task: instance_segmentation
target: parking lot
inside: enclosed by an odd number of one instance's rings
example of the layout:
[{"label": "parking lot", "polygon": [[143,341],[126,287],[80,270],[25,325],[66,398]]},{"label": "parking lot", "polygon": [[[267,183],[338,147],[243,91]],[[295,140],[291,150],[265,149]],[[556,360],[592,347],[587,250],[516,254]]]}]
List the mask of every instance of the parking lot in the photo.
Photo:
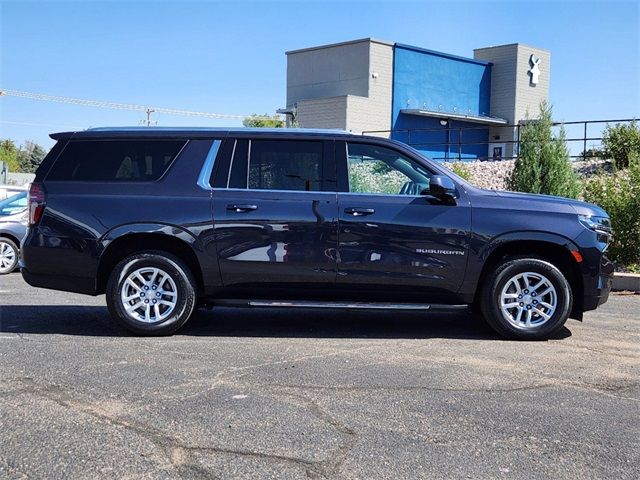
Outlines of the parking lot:
[{"label": "parking lot", "polygon": [[571,319],[556,339],[544,342],[503,342],[471,314],[426,314],[418,312],[363,312],[218,308],[201,312],[177,335],[166,338],[134,338],[111,323],[103,299],[29,288],[18,273],[0,277],[0,478],[10,478],[406,478],[639,478],[640,454],[640,296],[616,294],[599,311],[587,313],[584,324]]}]

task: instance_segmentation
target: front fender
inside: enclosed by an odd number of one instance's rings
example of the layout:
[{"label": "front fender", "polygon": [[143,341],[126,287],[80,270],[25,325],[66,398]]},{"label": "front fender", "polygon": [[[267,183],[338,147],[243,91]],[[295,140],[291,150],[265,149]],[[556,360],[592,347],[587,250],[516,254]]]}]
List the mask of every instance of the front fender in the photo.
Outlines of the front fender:
[{"label": "front fender", "polygon": [[569,252],[579,250],[576,244],[569,238],[562,235],[551,232],[522,230],[502,233],[488,240],[477,237],[473,240],[466,273],[464,281],[459,291],[462,298],[469,302],[474,302],[479,280],[485,265],[490,256],[499,248],[507,244],[531,241],[540,242],[545,242],[565,248]]},{"label": "front fender", "polygon": [[550,232],[534,231],[515,231],[502,234],[492,238],[489,242],[485,243],[478,251],[477,257],[483,262],[498,248],[507,243],[527,241],[538,241],[552,243],[567,248],[568,251],[577,251],[578,247],[571,239],[562,235]]}]

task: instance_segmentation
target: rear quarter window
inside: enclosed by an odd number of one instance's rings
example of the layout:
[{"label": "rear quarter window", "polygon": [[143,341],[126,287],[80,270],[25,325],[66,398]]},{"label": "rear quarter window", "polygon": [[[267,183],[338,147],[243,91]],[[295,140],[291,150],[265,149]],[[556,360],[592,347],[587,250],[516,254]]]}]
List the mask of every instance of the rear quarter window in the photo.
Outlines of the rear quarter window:
[{"label": "rear quarter window", "polygon": [[67,181],[150,182],[158,180],[167,170],[186,143],[186,140],[100,140],[84,141],[69,141],[47,176],[47,180],[60,181]]}]

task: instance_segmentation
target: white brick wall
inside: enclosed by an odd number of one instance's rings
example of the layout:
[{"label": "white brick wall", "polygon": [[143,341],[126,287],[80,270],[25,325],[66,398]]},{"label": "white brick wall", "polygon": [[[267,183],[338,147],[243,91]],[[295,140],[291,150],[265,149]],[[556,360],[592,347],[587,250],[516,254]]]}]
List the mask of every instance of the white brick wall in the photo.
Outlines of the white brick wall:
[{"label": "white brick wall", "polygon": [[391,126],[391,113],[393,70],[393,46],[388,43],[370,39],[356,41],[295,51],[287,53],[287,106],[290,108],[297,104],[298,125],[302,127],[313,128],[337,128],[360,132],[366,130],[389,130]]},{"label": "white brick wall", "polygon": [[[519,121],[526,118],[527,110],[532,118],[537,118],[540,103],[544,100],[548,100],[549,96],[550,72],[550,53],[543,50],[523,45],[518,45],[517,64],[517,75],[515,113],[515,119]],[[540,73],[538,85],[533,86],[530,82],[530,77],[527,72],[530,68],[529,58],[532,54],[541,59],[539,65]]]},{"label": "white brick wall", "polygon": [[330,128],[347,129],[346,115],[347,109],[347,96],[305,100],[298,101],[297,114],[298,126],[304,128]]},{"label": "white brick wall", "polygon": [[347,107],[347,129],[356,132],[371,130],[390,130],[391,126],[392,93],[393,75],[393,47],[389,45],[371,42],[369,46],[369,80],[368,97],[364,98],[355,96],[349,96]]},{"label": "white brick wall", "polygon": [[[505,119],[511,124],[516,124],[521,120],[525,119],[528,111],[531,117],[535,118],[539,110],[539,104],[544,100],[548,100],[550,76],[550,52],[520,44],[511,44],[502,46],[483,48],[474,50],[474,58],[488,61],[493,64],[491,82],[491,115]],[[496,127],[490,129],[490,141],[496,143],[517,140],[517,129]],[[535,86],[530,84],[530,75],[527,73],[530,67],[529,60],[531,53],[541,59],[539,83]],[[510,156],[516,155],[511,145],[507,143],[505,155]],[[494,139],[498,135],[501,139]]]}]

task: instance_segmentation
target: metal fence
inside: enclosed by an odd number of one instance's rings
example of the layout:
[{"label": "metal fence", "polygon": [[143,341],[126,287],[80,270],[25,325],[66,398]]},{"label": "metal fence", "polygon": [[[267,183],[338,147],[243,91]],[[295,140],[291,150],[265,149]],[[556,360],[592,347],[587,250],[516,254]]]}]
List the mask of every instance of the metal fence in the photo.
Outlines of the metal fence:
[{"label": "metal fence", "polygon": [[[431,155],[432,159],[441,161],[488,160],[510,160],[516,158],[520,150],[521,134],[523,129],[527,128],[527,122],[521,122],[517,124],[465,127],[452,126],[448,120],[443,128],[378,130],[362,131],[363,135],[385,136],[398,139],[420,150],[436,151],[442,149],[442,156]],[[591,158],[601,158],[605,155],[602,144],[603,132],[607,125],[628,124],[636,119],[610,119],[608,120],[593,120],[562,122],[553,122],[553,128],[557,135],[561,128],[565,130],[567,144],[571,159],[578,160],[585,160]],[[489,153],[489,147],[496,144],[507,145],[506,151],[497,157]],[[464,152],[471,147],[478,149],[483,146],[488,155],[479,155],[475,158],[471,158]],[[425,141],[421,138],[431,133],[446,134],[446,141]],[[470,137],[477,135],[479,130],[489,130],[488,141],[479,141]]]}]

